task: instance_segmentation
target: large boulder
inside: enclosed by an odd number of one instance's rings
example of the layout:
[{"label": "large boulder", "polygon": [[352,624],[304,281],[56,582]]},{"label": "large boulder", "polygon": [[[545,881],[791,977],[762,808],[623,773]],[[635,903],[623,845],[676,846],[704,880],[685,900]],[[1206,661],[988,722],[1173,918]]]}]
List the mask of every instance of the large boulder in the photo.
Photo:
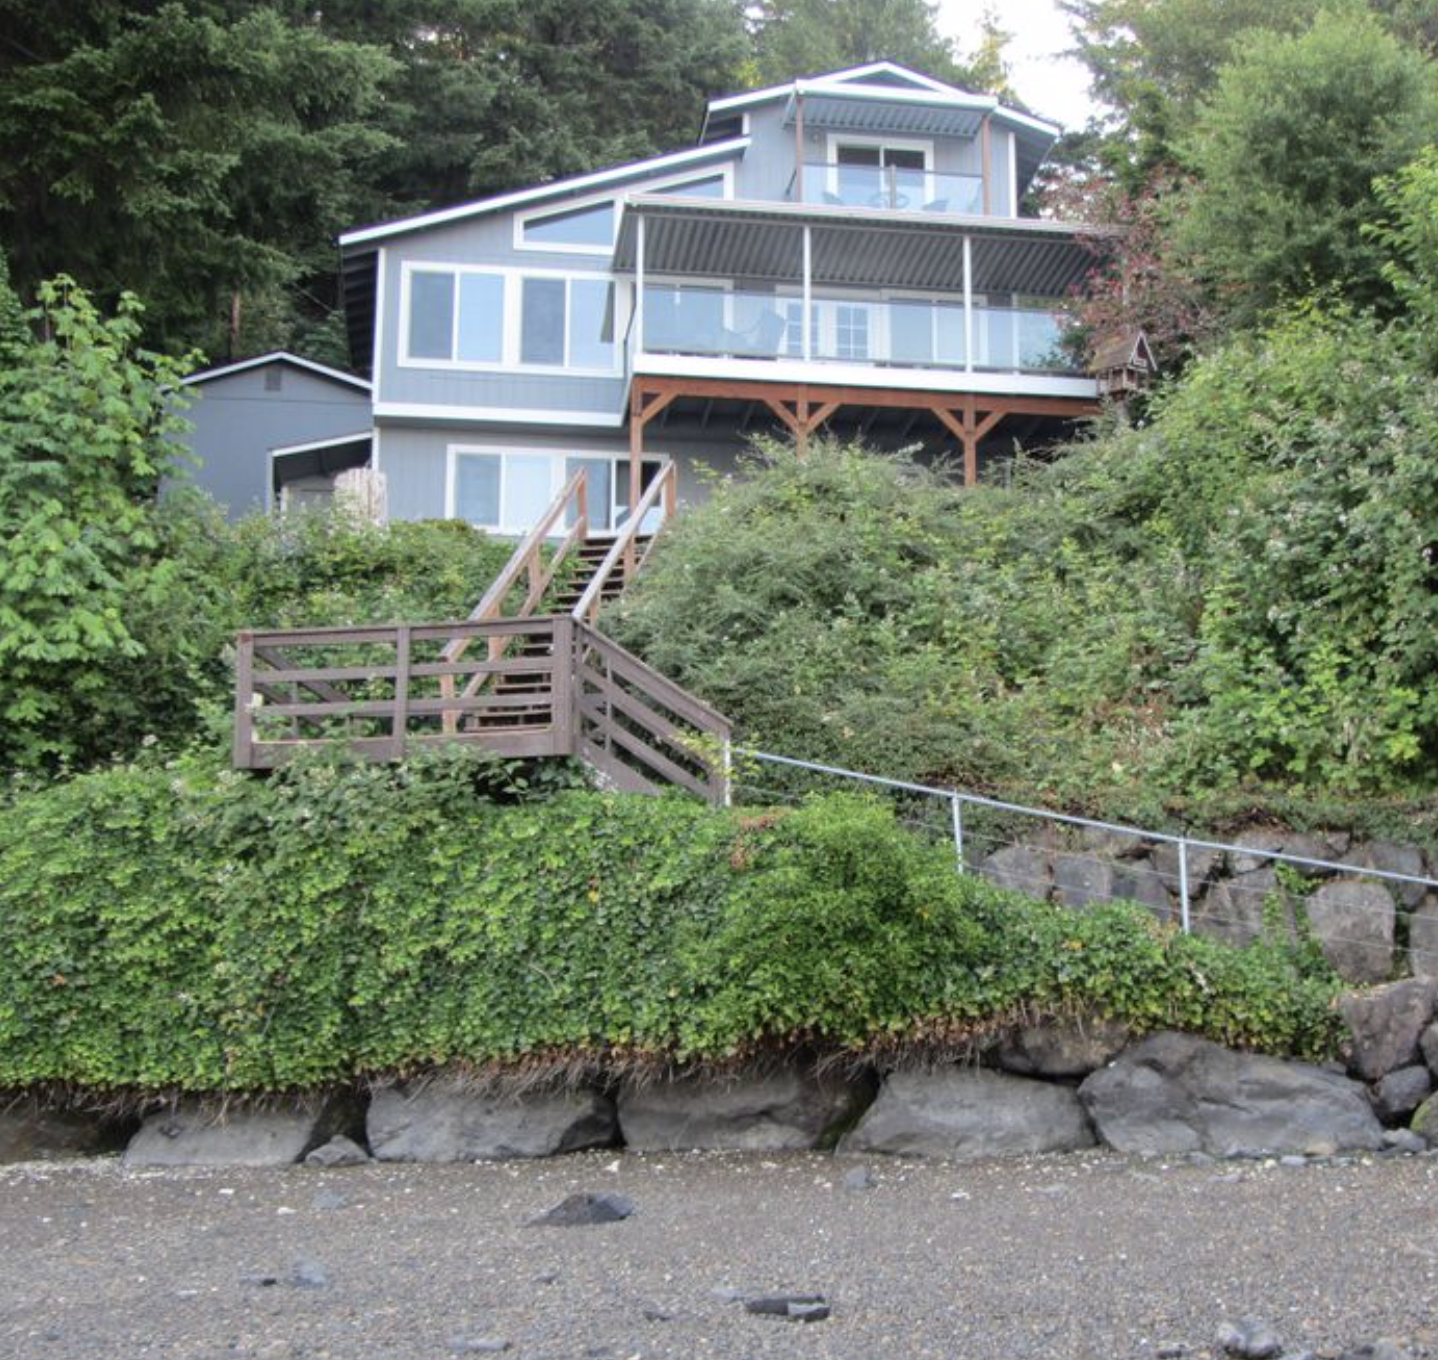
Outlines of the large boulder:
[{"label": "large boulder", "polygon": [[1222,1156],[1241,1150],[1325,1154],[1345,1148],[1377,1149],[1383,1133],[1361,1086],[1346,1077],[1305,1064],[1233,1051],[1205,1039],[1167,1031],[1149,1037],[1085,1080],[1078,1092],[1103,1142],[1122,1152],[1164,1154],[1199,1151]]},{"label": "large boulder", "polygon": [[1118,863],[1114,869],[1111,887],[1113,898],[1135,902],[1151,909],[1160,922],[1167,922],[1173,914],[1173,903],[1167,883],[1151,859],[1143,858]]},{"label": "large boulder", "polygon": [[1243,874],[1266,868],[1271,869],[1283,861],[1274,859],[1274,855],[1285,855],[1314,860],[1333,860],[1335,847],[1326,840],[1304,833],[1273,829],[1260,829],[1241,833],[1233,843],[1239,848],[1231,852],[1232,869],[1235,874]]},{"label": "large boulder", "polygon": [[[1417,878],[1426,877],[1426,867],[1423,856],[1415,847],[1386,840],[1376,840],[1355,845],[1341,861],[1347,865]],[[1388,888],[1404,907],[1411,910],[1421,903],[1426,889],[1421,884],[1389,881]]]},{"label": "large boulder", "polygon": [[1042,849],[1024,845],[1012,845],[1001,848],[983,860],[978,869],[979,874],[998,887],[1036,898],[1046,898],[1053,885],[1053,873],[1050,855]]},{"label": "large boulder", "polygon": [[1409,1116],[1433,1091],[1432,1075],[1423,1063],[1393,1070],[1375,1084],[1370,1094],[1375,1112],[1384,1122],[1393,1122]]},{"label": "large boulder", "polygon": [[1350,1032],[1346,1053],[1349,1071],[1367,1081],[1376,1081],[1394,1070],[1420,1061],[1420,1040],[1434,1013],[1435,1001],[1438,997],[1438,979],[1407,979],[1364,991],[1347,994],[1340,999],[1339,1011]]},{"label": "large boulder", "polygon": [[794,1066],[769,1073],[624,1084],[618,1096],[618,1115],[625,1145],[635,1151],[708,1150],[767,1151],[804,1150],[818,1147],[833,1130],[850,1122],[873,1095],[870,1082],[815,1075]]},{"label": "large boulder", "polygon": [[366,1118],[367,1141],[373,1155],[378,1161],[438,1163],[533,1158],[614,1145],[618,1129],[612,1100],[594,1089],[555,1090],[535,1089],[521,1093],[499,1092],[453,1073],[415,1082],[397,1083],[375,1091]]},{"label": "large boulder", "polygon": [[[1218,877],[1225,864],[1224,851],[1204,847],[1186,846],[1182,852],[1186,863],[1191,900],[1195,900],[1205,887]],[[1177,898],[1180,884],[1180,846],[1171,842],[1162,842],[1156,846],[1153,852],[1154,867]]]},{"label": "large boulder", "polygon": [[1093,1146],[1093,1132],[1071,1087],[973,1068],[950,1067],[937,1070],[897,1072],[887,1077],[875,1102],[839,1148],[845,1152],[928,1156],[964,1160],[1065,1151]]},{"label": "large boulder", "polygon": [[1394,960],[1395,904],[1391,893],[1380,882],[1341,877],[1323,884],[1306,899],[1306,914],[1312,930],[1332,968],[1345,980],[1360,984],[1379,983],[1392,976]]},{"label": "large boulder", "polygon": [[279,1166],[299,1162],[309,1151],[353,1126],[355,1119],[354,1103],[345,1097],[314,1097],[266,1107],[226,1106],[199,1100],[188,1100],[146,1118],[125,1151],[124,1164],[137,1167],[206,1166]]},{"label": "large boulder", "polygon": [[1423,1058],[1432,1072],[1438,1077],[1438,1021],[1425,1028],[1420,1040],[1420,1046]]},{"label": "large boulder", "polygon": [[1423,904],[1409,919],[1409,969],[1415,976],[1438,977],[1438,896],[1429,895]]},{"label": "large boulder", "polygon": [[1103,1018],[1082,1020],[1052,1020],[1016,1028],[1003,1036],[993,1052],[992,1061],[1005,1071],[1019,1075],[1053,1078],[1081,1078],[1108,1062],[1127,1044],[1131,1033],[1125,1025]]},{"label": "large boulder", "polygon": [[117,1126],[97,1115],[73,1111],[48,1109],[34,1097],[24,1096],[7,1103],[0,1102],[0,1164],[91,1156],[115,1149],[123,1143],[117,1140]]},{"label": "large boulder", "polygon": [[1276,896],[1281,905],[1283,922],[1287,928],[1290,909],[1286,896],[1282,896],[1277,873],[1272,867],[1262,866],[1218,882],[1210,887],[1192,913],[1194,931],[1235,946],[1248,945],[1264,933],[1266,906]]},{"label": "large boulder", "polygon": [[1115,866],[1113,862],[1093,853],[1079,852],[1059,852],[1052,857],[1055,900],[1068,907],[1078,910],[1114,899]]}]

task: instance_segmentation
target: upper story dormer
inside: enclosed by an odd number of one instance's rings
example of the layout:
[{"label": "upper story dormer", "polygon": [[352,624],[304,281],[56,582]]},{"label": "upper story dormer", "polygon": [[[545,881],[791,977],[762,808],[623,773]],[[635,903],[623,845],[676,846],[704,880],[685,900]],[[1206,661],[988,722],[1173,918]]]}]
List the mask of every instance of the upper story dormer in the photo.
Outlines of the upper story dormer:
[{"label": "upper story dormer", "polygon": [[736,197],[753,201],[780,201],[946,215],[1017,217],[1024,193],[1058,136],[1057,127],[1001,105],[993,96],[974,94],[888,62],[877,63],[711,101],[699,140],[701,145],[742,137],[751,143],[736,178]]}]

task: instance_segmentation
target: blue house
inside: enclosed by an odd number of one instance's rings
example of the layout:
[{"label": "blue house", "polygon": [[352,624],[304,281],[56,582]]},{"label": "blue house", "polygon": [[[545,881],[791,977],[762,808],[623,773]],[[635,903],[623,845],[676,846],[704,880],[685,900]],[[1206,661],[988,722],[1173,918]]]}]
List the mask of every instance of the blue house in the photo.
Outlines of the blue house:
[{"label": "blue house", "polygon": [[458,517],[497,533],[529,531],[577,470],[587,472],[590,528],[614,531],[667,463],[680,497],[700,497],[699,464],[728,469],[751,433],[769,424],[802,440],[823,426],[884,446],[920,444],[955,457],[970,482],[1014,447],[1097,411],[1098,384],[1065,347],[1060,301],[1085,278],[1093,259],[1076,226],[1020,215],[1024,194],[1059,133],[1053,125],[894,64],[884,62],[711,101],[696,145],[672,154],[347,232],[341,239],[344,296],[354,367],[371,376],[372,465],[384,475],[391,518]]}]

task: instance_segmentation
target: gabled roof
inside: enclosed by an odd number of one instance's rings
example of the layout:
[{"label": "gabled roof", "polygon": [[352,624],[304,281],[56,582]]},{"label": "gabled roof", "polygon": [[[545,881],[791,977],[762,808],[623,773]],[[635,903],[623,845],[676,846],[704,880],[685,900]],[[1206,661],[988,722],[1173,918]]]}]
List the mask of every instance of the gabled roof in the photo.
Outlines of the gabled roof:
[{"label": "gabled roof", "polygon": [[716,142],[583,175],[571,177],[501,195],[460,204],[414,216],[352,230],[339,236],[339,245],[344,248],[473,217],[567,196],[650,175],[737,157],[749,146],[749,139],[741,137]]},{"label": "gabled roof", "polygon": [[1002,105],[995,96],[969,92],[892,62],[882,61],[709,101],[706,127],[709,117],[804,95],[842,94],[851,97],[934,104],[980,111],[1014,127],[1056,139],[1062,131],[1058,125]]},{"label": "gabled roof", "polygon": [[180,386],[199,385],[248,370],[276,363],[287,363],[326,379],[355,387],[366,392],[371,391],[371,383],[362,377],[282,350],[274,351],[237,361],[200,370],[181,379]]}]

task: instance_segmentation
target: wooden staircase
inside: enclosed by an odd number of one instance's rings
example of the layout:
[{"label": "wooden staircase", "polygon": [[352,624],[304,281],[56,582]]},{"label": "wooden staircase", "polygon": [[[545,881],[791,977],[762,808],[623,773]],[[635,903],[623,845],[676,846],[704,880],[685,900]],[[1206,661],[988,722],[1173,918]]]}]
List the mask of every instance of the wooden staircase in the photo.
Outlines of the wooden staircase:
[{"label": "wooden staircase", "polygon": [[[676,478],[672,463],[651,483],[618,535],[602,538],[589,535],[586,473],[577,472],[515,552],[466,621],[239,634],[233,763],[237,768],[270,769],[303,747],[341,742],[366,759],[400,760],[413,747],[444,742],[476,743],[504,755],[579,756],[613,788],[646,793],[677,785],[717,803],[728,799],[730,727],[725,718],[598,632],[594,624],[602,607],[619,597],[644,565],[656,537],[644,527],[674,512]],[[552,552],[546,546],[562,525],[568,525]]]}]

